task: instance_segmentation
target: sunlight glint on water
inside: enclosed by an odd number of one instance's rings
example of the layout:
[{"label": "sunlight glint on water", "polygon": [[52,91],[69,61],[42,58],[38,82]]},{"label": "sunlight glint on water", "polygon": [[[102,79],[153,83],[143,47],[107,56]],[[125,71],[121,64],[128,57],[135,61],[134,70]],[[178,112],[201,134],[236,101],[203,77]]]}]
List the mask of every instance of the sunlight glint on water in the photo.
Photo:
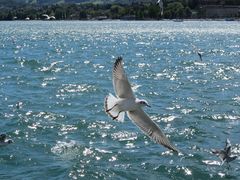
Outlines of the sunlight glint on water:
[{"label": "sunlight glint on water", "polygon": [[[230,178],[237,179],[240,175],[238,160],[232,162],[230,169],[219,165],[219,159],[210,153],[210,148],[223,148],[226,137],[231,140],[234,153],[240,154],[239,131],[240,110],[239,112],[240,98],[239,90],[240,82],[240,65],[239,61],[240,53],[240,26],[239,22],[189,21],[178,23],[170,21],[138,21],[134,22],[118,21],[97,22],[63,21],[46,22],[38,21],[16,21],[0,23],[0,69],[0,130],[14,140],[14,144],[0,148],[0,179],[7,179],[11,178],[20,179],[37,179],[41,178],[54,179],[102,178],[125,179],[141,179],[145,177],[152,179],[219,179]],[[150,116],[163,130],[183,154],[178,156],[151,141],[126,117],[124,123],[118,123],[113,121],[104,113],[103,106],[104,97],[109,93],[113,93],[111,75],[114,59],[119,56],[123,56],[127,73],[137,97],[146,99],[151,104],[152,108],[145,109]],[[203,51],[203,62],[200,61],[194,46]]]}]

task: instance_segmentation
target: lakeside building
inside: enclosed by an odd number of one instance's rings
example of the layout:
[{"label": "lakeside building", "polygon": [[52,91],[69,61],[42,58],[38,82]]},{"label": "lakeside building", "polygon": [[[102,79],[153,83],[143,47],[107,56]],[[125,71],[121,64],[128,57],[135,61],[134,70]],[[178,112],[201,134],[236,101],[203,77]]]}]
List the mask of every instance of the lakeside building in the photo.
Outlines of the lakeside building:
[{"label": "lakeside building", "polygon": [[240,6],[222,5],[204,5],[199,8],[201,9],[200,12],[202,17],[205,18],[235,18],[240,17]]}]

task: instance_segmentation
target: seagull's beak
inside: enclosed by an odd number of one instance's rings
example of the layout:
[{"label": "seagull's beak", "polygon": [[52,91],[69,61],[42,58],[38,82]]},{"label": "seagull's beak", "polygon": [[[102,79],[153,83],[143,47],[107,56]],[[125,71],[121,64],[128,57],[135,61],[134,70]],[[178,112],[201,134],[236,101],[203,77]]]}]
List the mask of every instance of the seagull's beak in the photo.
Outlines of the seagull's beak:
[{"label": "seagull's beak", "polygon": [[145,105],[150,108],[152,107],[148,104]]}]

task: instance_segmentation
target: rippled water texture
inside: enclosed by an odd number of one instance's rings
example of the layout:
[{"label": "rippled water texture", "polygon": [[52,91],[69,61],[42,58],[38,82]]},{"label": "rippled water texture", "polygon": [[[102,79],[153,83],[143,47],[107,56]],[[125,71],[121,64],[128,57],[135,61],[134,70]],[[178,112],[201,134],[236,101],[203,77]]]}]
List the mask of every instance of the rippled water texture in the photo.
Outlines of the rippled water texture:
[{"label": "rippled water texture", "polygon": [[[32,21],[28,22],[17,21],[13,22],[0,22],[0,124],[0,131],[6,133],[8,137],[14,140],[14,144],[0,148],[0,179],[76,179],[80,178],[121,179],[185,179],[214,179],[227,178],[238,179],[240,175],[239,159],[232,162],[230,169],[219,165],[219,159],[210,153],[210,148],[223,148],[226,137],[231,140],[234,153],[240,155],[240,92],[240,26],[239,22],[184,22],[180,23],[168,21],[160,22],[125,22],[120,21],[98,22],[64,21],[50,22]],[[151,141],[126,117],[124,123],[118,123],[111,120],[105,113],[103,109],[103,99],[109,92],[113,93],[111,77],[111,72],[114,60],[121,55],[124,59],[126,72],[137,96],[149,101],[152,107],[144,109],[163,130],[177,147],[182,151],[183,155],[176,155]],[[203,61],[199,60],[196,48],[202,52]]]}]

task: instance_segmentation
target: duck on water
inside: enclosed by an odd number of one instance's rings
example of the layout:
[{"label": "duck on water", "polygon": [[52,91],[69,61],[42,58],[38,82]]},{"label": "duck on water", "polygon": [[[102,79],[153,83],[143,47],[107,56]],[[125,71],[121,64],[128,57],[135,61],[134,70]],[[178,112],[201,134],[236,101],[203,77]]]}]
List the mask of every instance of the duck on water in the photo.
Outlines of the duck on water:
[{"label": "duck on water", "polygon": [[7,139],[7,135],[5,134],[1,134],[0,137],[0,147],[3,146],[5,146],[13,143],[13,140],[9,139]]}]

